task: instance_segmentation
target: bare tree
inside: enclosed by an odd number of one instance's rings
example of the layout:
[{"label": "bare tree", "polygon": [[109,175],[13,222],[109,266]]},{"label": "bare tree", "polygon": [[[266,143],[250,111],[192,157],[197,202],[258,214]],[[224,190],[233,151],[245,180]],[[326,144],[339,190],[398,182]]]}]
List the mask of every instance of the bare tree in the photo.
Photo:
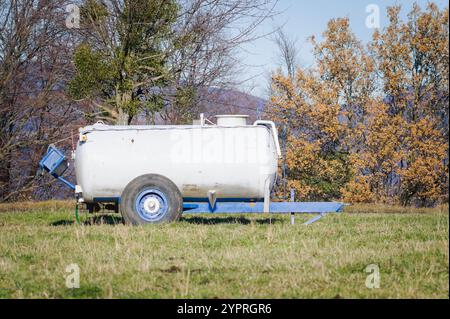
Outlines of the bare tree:
[{"label": "bare tree", "polygon": [[182,7],[175,31],[174,37],[179,45],[170,57],[169,62],[173,78],[171,94],[165,95],[169,101],[168,105],[161,114],[164,121],[174,123],[187,122],[199,114],[199,101],[208,100],[211,88],[229,88],[241,84],[243,79],[238,76],[243,66],[236,56],[242,45],[263,36],[255,31],[262,22],[276,14],[274,9],[277,1],[266,0],[185,0],[180,2]]},{"label": "bare tree", "polygon": [[60,138],[64,127],[70,130],[69,125],[74,118],[75,109],[65,98],[62,89],[67,73],[69,50],[66,43],[66,30],[64,24],[64,16],[65,0],[15,0],[0,3],[0,147],[0,201],[15,199],[32,194],[38,184],[37,169],[39,159],[45,151],[46,145]]},{"label": "bare tree", "polygon": [[280,27],[274,37],[273,41],[277,46],[279,51],[282,67],[286,70],[289,77],[294,78],[296,70],[298,63],[298,55],[299,55],[297,43],[297,39],[290,38]]}]

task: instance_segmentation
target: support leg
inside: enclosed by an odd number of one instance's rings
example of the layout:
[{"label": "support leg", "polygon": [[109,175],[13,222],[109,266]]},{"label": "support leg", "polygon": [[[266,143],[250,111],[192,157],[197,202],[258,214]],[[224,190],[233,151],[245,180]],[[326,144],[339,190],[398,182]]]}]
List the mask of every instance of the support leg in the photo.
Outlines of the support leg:
[{"label": "support leg", "polygon": [[326,213],[322,213],[310,219],[306,222],[303,224],[308,225],[309,225],[317,221],[322,218],[322,217],[326,215]]},{"label": "support leg", "polygon": [[265,184],[264,195],[264,203],[263,212],[265,213],[269,213],[270,211],[270,182],[269,178],[266,178]]},{"label": "support leg", "polygon": [[[290,197],[291,202],[295,202],[295,191],[296,190],[292,189],[291,188]],[[295,213],[291,212],[290,218],[291,224],[292,225],[296,224],[295,223]]]},{"label": "support leg", "polygon": [[94,204],[92,203],[87,203],[86,206],[87,209],[89,214],[95,213],[94,212]]}]

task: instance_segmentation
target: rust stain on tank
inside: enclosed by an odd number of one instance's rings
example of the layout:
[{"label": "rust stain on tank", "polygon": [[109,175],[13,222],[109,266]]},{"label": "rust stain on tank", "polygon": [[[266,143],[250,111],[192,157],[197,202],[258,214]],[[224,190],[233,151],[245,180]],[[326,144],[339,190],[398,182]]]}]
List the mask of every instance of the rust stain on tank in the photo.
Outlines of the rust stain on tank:
[{"label": "rust stain on tank", "polygon": [[183,184],[182,187],[184,192],[194,192],[199,190],[199,189],[198,185],[194,184]]}]

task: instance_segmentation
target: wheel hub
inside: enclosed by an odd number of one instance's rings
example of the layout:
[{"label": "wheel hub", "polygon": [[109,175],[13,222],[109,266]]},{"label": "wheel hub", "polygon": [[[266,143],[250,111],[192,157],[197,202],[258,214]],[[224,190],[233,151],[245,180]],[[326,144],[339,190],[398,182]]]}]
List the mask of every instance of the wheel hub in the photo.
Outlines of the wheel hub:
[{"label": "wheel hub", "polygon": [[138,195],[135,200],[135,207],[136,211],[141,218],[147,221],[153,222],[158,220],[163,217],[166,213],[168,209],[168,201],[165,194],[160,191],[160,190],[152,188],[148,188],[141,191]]},{"label": "wheel hub", "polygon": [[143,205],[144,210],[149,214],[154,214],[160,210],[161,205],[159,201],[156,197],[150,196],[145,199]]}]

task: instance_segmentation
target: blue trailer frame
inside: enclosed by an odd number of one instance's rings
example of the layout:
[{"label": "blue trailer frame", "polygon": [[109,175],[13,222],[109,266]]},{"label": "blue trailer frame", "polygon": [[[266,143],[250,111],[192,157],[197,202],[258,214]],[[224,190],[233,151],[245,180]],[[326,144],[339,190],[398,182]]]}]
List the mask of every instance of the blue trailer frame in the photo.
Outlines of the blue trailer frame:
[{"label": "blue trailer frame", "polygon": [[[329,213],[340,213],[345,205],[345,204],[337,202],[270,202],[269,207],[269,214],[291,214],[291,223],[294,224],[294,218],[296,213],[309,214],[316,214],[318,215],[308,220],[305,224],[308,225],[317,221]],[[196,214],[212,213],[221,214],[244,214],[251,213],[264,214],[264,202],[246,202],[242,201],[230,202],[223,202],[217,201],[213,209],[208,202],[184,202],[183,207],[183,214],[189,213]]]},{"label": "blue trailer frame", "polygon": [[[212,207],[208,199],[202,199],[184,198],[183,209],[183,213],[194,214],[244,214],[251,213],[264,214],[264,204],[263,200],[234,199],[218,199]],[[291,224],[295,223],[295,213],[310,214],[315,214],[317,215],[305,222],[306,225],[312,224],[320,219],[328,213],[340,213],[346,204],[339,202],[295,202],[295,195],[293,190],[291,190],[291,201],[273,202],[269,202],[269,214],[291,214]],[[61,175],[67,170],[66,157],[62,152],[52,145],[50,145],[47,152],[39,163],[39,166],[44,170],[73,190],[75,190],[75,185],[66,180]],[[94,198],[94,202],[120,203],[120,198]]]}]

